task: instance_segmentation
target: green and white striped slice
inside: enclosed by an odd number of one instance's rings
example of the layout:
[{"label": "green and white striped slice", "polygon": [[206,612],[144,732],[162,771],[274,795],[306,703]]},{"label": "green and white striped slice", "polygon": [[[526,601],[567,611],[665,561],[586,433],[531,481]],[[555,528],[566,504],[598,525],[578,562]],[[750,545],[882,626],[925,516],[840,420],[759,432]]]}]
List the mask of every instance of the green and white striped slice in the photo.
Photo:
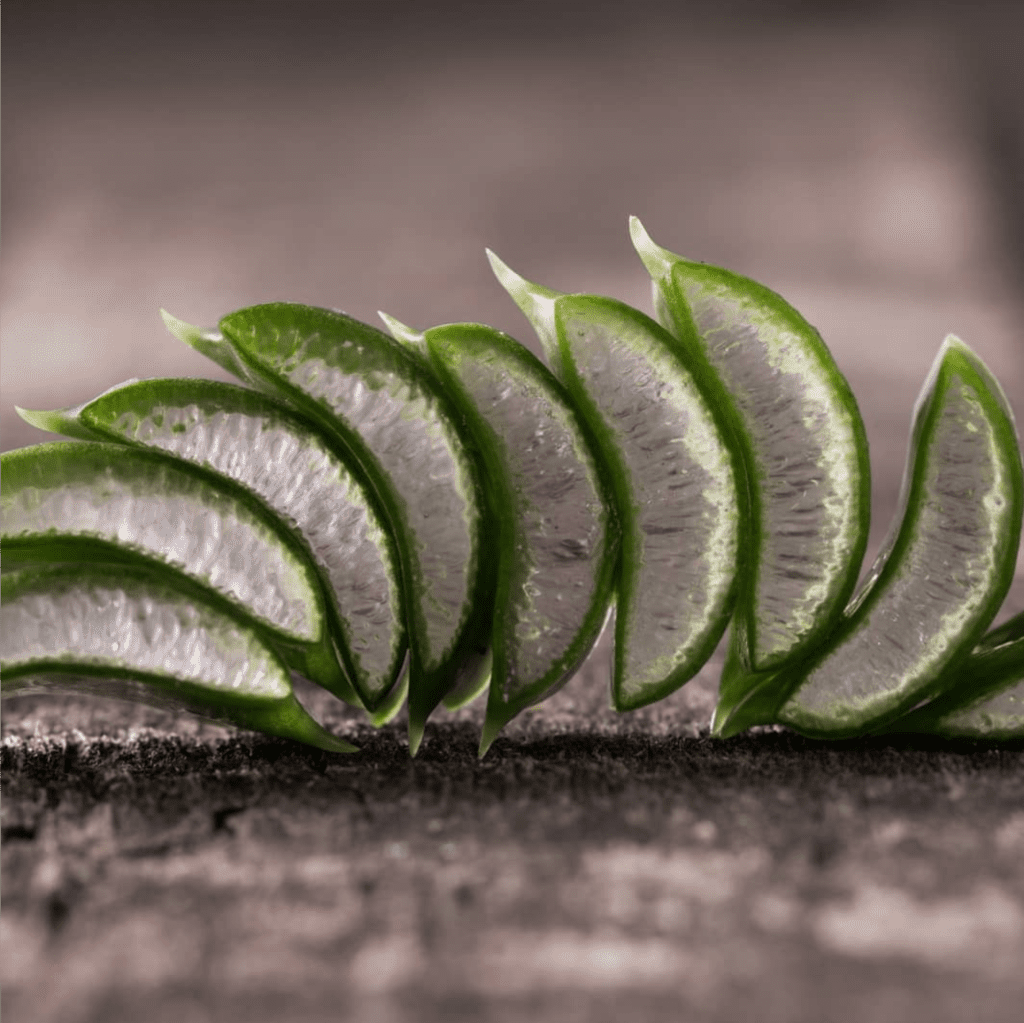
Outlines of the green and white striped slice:
[{"label": "green and white striped slice", "polygon": [[487,715],[479,750],[482,756],[510,718],[554,693],[575,673],[600,635],[610,609],[617,556],[617,531],[606,484],[583,426],[566,391],[536,357],[511,337],[481,324],[449,324],[419,334],[384,316],[395,337],[428,353],[439,377],[466,416],[485,462],[487,491],[497,528],[489,547],[497,557],[498,581],[491,637],[493,656]]},{"label": "green and white striped slice", "polygon": [[2,467],[2,532],[0,538],[4,570],[32,562],[117,561],[154,563],[191,581],[194,589],[229,603],[264,630],[292,668],[333,691],[348,692],[348,682],[337,660],[326,625],[326,611],[319,579],[309,556],[291,532],[242,488],[154,451],[89,441],[52,443],[10,451],[0,456]]},{"label": "green and white striped slice", "polygon": [[951,739],[970,739],[1004,741],[1024,738],[1024,611],[986,635],[970,655],[941,682],[942,696],[894,722],[888,732],[924,732]]},{"label": "green and white striped slice", "polygon": [[412,753],[418,748],[427,716],[461,680],[460,671],[478,672],[493,601],[493,567],[480,559],[482,496],[473,454],[463,445],[457,417],[437,381],[420,360],[382,332],[340,313],[296,304],[277,303],[240,310],[221,319],[219,331],[202,331],[165,316],[171,332],[245,380],[288,401],[346,447],[372,484],[397,544],[402,571],[410,649],[409,740]]},{"label": "green and white striped slice", "polygon": [[241,619],[172,587],[156,573],[132,565],[76,565],[17,571],[3,576],[0,606],[0,692],[4,697],[50,692],[78,692],[140,702],[172,710],[182,710],[336,752],[357,752],[357,747],[330,734],[311,718],[294,697],[289,670],[277,654]]},{"label": "green and white striped slice", "polygon": [[866,435],[854,396],[816,330],[780,296],[748,278],[712,266],[688,261],[654,244],[636,217],[629,220],[633,242],[652,278],[658,319],[682,341],[688,362],[705,383],[729,423],[729,436],[743,458],[750,501],[749,533],[742,540],[750,566],[743,579],[715,726],[758,680],[758,673],[777,670],[824,640],[854,590],[867,542],[870,510],[870,471]]},{"label": "green and white striped slice", "polygon": [[23,419],[43,429],[89,439],[117,441],[161,450],[229,478],[250,490],[300,535],[314,557],[327,593],[329,617],[342,661],[358,693],[350,700],[376,710],[393,687],[404,662],[406,643],[397,564],[392,542],[362,484],[319,432],[266,395],[229,384],[197,379],[130,380],[77,407],[47,412],[18,410]]},{"label": "green and white striped slice", "polygon": [[866,581],[837,626],[826,648],[781,677],[776,692],[755,690],[728,720],[722,734],[732,734],[750,725],[776,720],[808,736],[840,738],[880,729],[923,700],[938,695],[958,663],[974,647],[997,612],[1012,581],[1019,544],[1024,493],[1024,475],[1011,410],[996,380],[974,353],[956,338],[948,337],[942,346],[917,403],[899,515]]},{"label": "green and white striped slice", "polygon": [[622,533],[616,609],[616,639],[613,702],[618,710],[634,709],[665,697],[694,675],[712,654],[732,614],[736,584],[742,511],[738,493],[739,469],[713,407],[681,360],[679,344],[659,324],[621,302],[595,296],[561,294],[523,280],[489,252],[495,274],[537,330],[551,364],[598,443],[603,462],[609,467]]}]

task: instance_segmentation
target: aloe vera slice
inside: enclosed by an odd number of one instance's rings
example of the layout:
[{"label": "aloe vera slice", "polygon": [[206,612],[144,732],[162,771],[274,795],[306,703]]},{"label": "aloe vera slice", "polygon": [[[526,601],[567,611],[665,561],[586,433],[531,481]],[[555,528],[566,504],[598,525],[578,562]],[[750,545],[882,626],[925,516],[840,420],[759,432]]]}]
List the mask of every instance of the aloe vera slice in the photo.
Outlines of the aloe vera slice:
[{"label": "aloe vera slice", "polygon": [[206,717],[338,752],[356,752],[358,748],[328,732],[311,718],[294,696],[288,669],[277,653],[239,618],[171,587],[153,571],[127,565],[74,565],[17,571],[3,576],[0,604],[0,695],[6,697],[44,692],[78,692],[140,702],[172,710],[187,710]]},{"label": "aloe vera slice", "polygon": [[753,691],[728,720],[722,734],[732,734],[750,725],[776,720],[812,737],[839,738],[880,729],[921,701],[937,695],[953,677],[958,662],[975,646],[998,610],[1013,579],[1024,505],[1024,475],[1011,411],[998,383],[977,356],[957,338],[946,338],[916,404],[908,461],[901,494],[901,510],[871,571],[825,647],[799,666],[783,672],[771,687]]},{"label": "aloe vera slice", "polygon": [[965,738],[1003,741],[1024,738],[1024,611],[988,633],[965,660],[939,684],[943,694],[929,703],[894,722],[889,728],[889,732],[925,732],[952,739]]},{"label": "aloe vera slice", "polygon": [[189,581],[200,594],[205,589],[244,613],[266,633],[291,667],[333,691],[350,691],[326,628],[326,610],[315,566],[292,533],[242,488],[157,452],[113,444],[84,441],[51,443],[7,452],[0,456],[2,468],[2,555],[5,570],[31,562],[114,561],[155,563]]},{"label": "aloe vera slice", "polygon": [[129,381],[77,407],[47,412],[18,411],[22,417],[40,429],[155,448],[228,477],[252,491],[304,539],[320,571],[328,601],[329,617],[343,663],[358,692],[348,700],[376,710],[393,687],[404,662],[406,641],[393,544],[364,486],[318,432],[268,396],[229,384],[197,379]]},{"label": "aloe vera slice", "polygon": [[438,382],[420,360],[382,332],[337,312],[285,302],[243,309],[221,319],[218,331],[203,331],[164,316],[174,334],[248,382],[285,399],[345,446],[370,480],[396,541],[401,566],[410,649],[409,742],[412,753],[418,748],[427,716],[461,680],[459,671],[477,673],[493,601],[493,570],[487,559],[480,559],[482,497],[473,454],[465,447],[457,417]]},{"label": "aloe vera slice", "polygon": [[750,565],[743,578],[715,725],[767,673],[803,655],[828,634],[855,587],[868,537],[870,509],[870,471],[866,434],[854,396],[816,330],[781,297],[760,284],[732,272],[685,259],[655,245],[635,216],[629,223],[634,245],[652,278],[657,318],[682,341],[688,362],[708,388],[727,421],[730,440],[742,455],[751,510],[743,543]]},{"label": "aloe vera slice", "polygon": [[680,345],[659,324],[621,302],[595,296],[562,294],[525,281],[489,252],[494,273],[537,330],[556,376],[560,377],[596,439],[603,461],[609,468],[622,534],[616,608],[616,646],[612,697],[617,710],[634,709],[665,697],[693,676],[711,655],[732,614],[736,585],[742,508],[738,492],[739,468],[714,409],[680,359]]},{"label": "aloe vera slice", "polygon": [[428,352],[436,372],[465,415],[483,455],[489,497],[498,531],[490,546],[497,556],[498,580],[491,640],[493,655],[487,712],[480,748],[481,756],[513,716],[553,694],[573,675],[598,639],[609,611],[617,554],[616,527],[606,484],[583,426],[568,394],[541,362],[513,338],[480,324],[451,324],[419,334],[384,316],[394,336]]}]

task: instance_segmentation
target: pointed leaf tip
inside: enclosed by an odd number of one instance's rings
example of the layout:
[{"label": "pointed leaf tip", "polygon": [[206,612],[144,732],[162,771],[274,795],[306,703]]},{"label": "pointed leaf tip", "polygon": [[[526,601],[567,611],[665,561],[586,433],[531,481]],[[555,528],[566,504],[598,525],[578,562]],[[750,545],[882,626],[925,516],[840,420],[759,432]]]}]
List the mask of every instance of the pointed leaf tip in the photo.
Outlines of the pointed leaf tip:
[{"label": "pointed leaf tip", "polygon": [[561,297],[562,293],[531,282],[519,275],[506,264],[490,249],[486,249],[487,256],[493,271],[501,284],[531,321],[550,318],[554,302]]},{"label": "pointed leaf tip", "polygon": [[359,747],[345,740],[327,733],[329,737],[322,740],[322,748],[330,752],[343,753],[356,753],[360,752]]},{"label": "pointed leaf tip", "polygon": [[188,323],[176,317],[161,307],[160,314],[165,326],[173,336],[192,347],[201,350],[200,346],[202,342],[221,341],[224,337],[218,329],[205,329]]},{"label": "pointed leaf tip", "polygon": [[259,383],[246,363],[218,328],[202,328],[186,323],[161,308],[160,313],[167,328],[172,335],[248,384],[259,387]]},{"label": "pointed leaf tip", "polygon": [[486,252],[495,276],[519,307],[533,327],[539,338],[550,362],[557,363],[559,358],[556,319],[556,303],[564,294],[526,280],[512,270],[491,250],[487,248]]},{"label": "pointed leaf tip", "polygon": [[478,751],[478,759],[483,759],[500,732],[501,726],[489,728],[485,725],[481,738]]},{"label": "pointed leaf tip", "polygon": [[57,428],[56,414],[52,411],[42,410],[30,410],[15,406],[15,410],[21,419],[30,425],[45,431],[52,432],[60,432]]},{"label": "pointed leaf tip", "polygon": [[187,344],[192,344],[191,338],[198,336],[200,332],[198,328],[185,322],[175,317],[162,307],[159,311],[165,326],[170,333],[177,338]]},{"label": "pointed leaf tip", "polygon": [[425,727],[425,723],[419,720],[415,720],[413,715],[410,711],[408,726],[408,734],[409,752],[410,758],[414,758],[417,754],[423,739]]},{"label": "pointed leaf tip", "polygon": [[958,352],[972,359],[977,360],[977,356],[969,346],[961,339],[957,336],[951,333],[946,335],[940,347],[939,356],[940,360],[948,354],[952,352]]},{"label": "pointed leaf tip", "polygon": [[631,214],[628,218],[628,225],[630,236],[636,246],[645,243],[651,243],[651,238],[638,217]]},{"label": "pointed leaf tip", "polygon": [[631,216],[629,220],[629,228],[631,240],[635,248],[650,276],[656,280],[669,274],[673,262],[677,262],[681,258],[657,245],[653,240],[637,217]]},{"label": "pointed leaf tip", "polygon": [[422,346],[425,340],[425,333],[417,331],[386,313],[378,310],[378,315],[385,324],[393,338],[403,343],[417,348]]},{"label": "pointed leaf tip", "polygon": [[528,309],[524,304],[528,282],[516,273],[492,250],[487,248],[485,252],[493,272],[500,283],[522,309],[529,316]]},{"label": "pointed leaf tip", "polygon": [[[40,419],[46,415],[45,411],[37,410],[29,410],[15,405],[14,408],[16,412],[22,420],[34,426],[40,426]],[[45,429],[45,425],[41,428]]]},{"label": "pointed leaf tip", "polygon": [[89,440],[95,440],[96,436],[87,428],[82,426],[78,420],[77,409],[71,408],[52,410],[30,410],[15,406],[16,412],[24,421],[41,430],[78,439]]}]

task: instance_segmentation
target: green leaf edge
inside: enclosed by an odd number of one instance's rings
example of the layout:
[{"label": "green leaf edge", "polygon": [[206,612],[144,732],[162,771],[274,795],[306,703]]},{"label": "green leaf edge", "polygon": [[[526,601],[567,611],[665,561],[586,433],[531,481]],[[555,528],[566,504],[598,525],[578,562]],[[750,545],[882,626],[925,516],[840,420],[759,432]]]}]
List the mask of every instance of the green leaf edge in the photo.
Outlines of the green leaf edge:
[{"label": "green leaf edge", "polygon": [[374,695],[363,685],[360,673],[356,671],[345,626],[332,595],[331,583],[317,561],[304,536],[254,491],[213,467],[125,436],[108,425],[120,412],[137,410],[149,394],[167,402],[186,401],[209,411],[239,411],[245,414],[276,416],[294,430],[308,432],[346,467],[382,524],[396,574],[395,583],[401,587],[394,538],[377,509],[376,497],[349,452],[333,442],[318,426],[270,394],[226,382],[194,378],[157,378],[126,381],[79,405],[47,412],[18,411],[26,421],[46,429],[82,439],[121,444],[139,450],[155,451],[225,483],[225,489],[243,493],[290,533],[316,571],[323,597],[327,627],[332,635],[346,678],[328,688],[335,696],[354,706],[363,707],[372,713],[387,704],[401,673],[407,641],[404,619],[401,624],[403,637],[390,674],[390,683],[384,691]]},{"label": "green leaf edge", "polygon": [[[483,756],[503,728],[515,715],[549,697],[568,681],[590,653],[604,626],[612,597],[618,559],[619,529],[606,471],[586,423],[563,385],[532,353],[512,337],[485,325],[465,323],[435,327],[424,333],[426,348],[437,373],[450,392],[474,435],[485,465],[489,511],[499,536],[497,591],[491,633],[492,664],[486,717],[479,753]],[[598,490],[604,509],[606,550],[600,566],[593,596],[581,626],[567,651],[538,679],[511,700],[501,693],[506,672],[507,621],[518,523],[511,513],[516,504],[501,441],[464,389],[450,362],[456,349],[471,348],[496,352],[505,359],[509,375],[517,371],[545,390],[553,404],[560,405],[574,423],[583,448],[591,458]]]},{"label": "green leaf edge", "polygon": [[[396,491],[357,432],[348,427],[321,404],[261,362],[245,347],[246,339],[238,324],[241,317],[268,316],[283,312],[319,323],[354,332],[383,351],[395,366],[404,366],[420,388],[427,390],[450,423],[453,433],[463,441],[463,453],[472,464],[472,457],[448,398],[423,362],[383,332],[339,312],[299,304],[278,302],[259,305],[233,311],[220,319],[220,339],[210,339],[210,332],[186,334],[183,339],[246,381],[283,399],[347,448],[370,482],[384,519],[395,537],[406,597],[406,621],[410,636],[411,663],[409,669],[409,746],[414,755],[419,746],[427,717],[440,703],[457,677],[457,666],[481,645],[479,637],[485,632],[488,582],[486,573],[473,568],[476,584],[469,595],[470,610],[460,632],[445,658],[431,670],[425,669],[415,637],[425,630],[417,602],[422,590],[409,551],[409,529]],[[471,471],[478,509],[483,507],[485,499],[477,471]],[[478,523],[476,558],[482,547],[482,521]]]},{"label": "green leaf edge", "polygon": [[[0,582],[0,602],[14,601],[23,591],[57,579],[80,581],[85,578],[131,583],[160,591],[162,597],[177,596],[223,618],[240,631],[250,634],[264,647],[267,658],[276,665],[290,693],[286,697],[270,699],[224,690],[215,690],[165,674],[132,670],[114,665],[106,666],[87,661],[40,659],[17,666],[5,665],[0,683],[0,695],[5,699],[26,695],[17,682],[42,675],[68,676],[68,685],[54,685],[61,692],[83,691],[72,683],[78,677],[137,683],[141,686],[132,697],[104,694],[110,698],[149,703],[165,709],[170,702],[174,709],[340,753],[358,752],[358,747],[330,733],[313,718],[297,700],[292,689],[288,666],[274,647],[266,642],[243,616],[204,598],[190,587],[179,588],[167,574],[147,565],[95,565],[90,571],[77,564],[28,569],[4,574]],[[153,687],[152,700],[142,697],[147,687]]]}]

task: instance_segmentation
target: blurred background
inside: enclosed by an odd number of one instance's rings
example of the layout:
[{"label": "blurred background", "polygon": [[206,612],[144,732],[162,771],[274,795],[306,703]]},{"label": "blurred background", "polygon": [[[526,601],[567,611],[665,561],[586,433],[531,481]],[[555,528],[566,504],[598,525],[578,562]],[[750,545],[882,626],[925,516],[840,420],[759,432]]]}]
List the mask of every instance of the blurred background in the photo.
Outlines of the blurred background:
[{"label": "blurred background", "polygon": [[75,404],[128,377],[222,374],[164,332],[157,309],[206,325],[239,306],[281,298],[334,307],[375,323],[379,308],[418,328],[462,319],[489,322],[535,346],[531,330],[491,276],[482,251],[488,245],[525,276],[561,290],[601,292],[650,310],[648,281],[628,241],[625,218],[634,212],[666,248],[756,277],[783,294],[819,328],[853,386],[867,423],[875,476],[874,543],[892,516],[914,399],[943,336],[958,333],[990,363],[1021,415],[1024,392],[1024,112],[1024,97],[1014,44],[1024,21],[1006,4],[671,2],[612,3],[108,2],[7,3],[4,14],[0,443],[5,450],[42,439],[13,410]]},{"label": "blurred background", "polygon": [[[379,308],[418,328],[467,319],[489,323],[538,348],[518,311],[491,276],[482,252],[487,245],[528,278],[564,291],[600,292],[650,310],[648,280],[628,240],[626,217],[635,213],[666,248],[754,276],[786,297],[816,325],[851,382],[868,429],[874,483],[872,548],[895,508],[913,402],[944,335],[955,332],[986,359],[1024,421],[1024,84],[1018,55],[1024,27],[1021,7],[1004,3],[804,2],[471,3],[467,2],[7,2],[3,9],[2,273],[0,277],[0,440],[5,450],[48,438],[16,418],[13,406],[44,410],[80,402],[129,377],[224,375],[162,329],[159,307],[199,325],[246,304],[282,299],[336,307],[374,323]],[[1011,993],[990,952],[1024,950],[1021,901],[955,904],[940,921],[968,920],[977,954],[955,943],[870,945],[878,867],[861,918],[814,918],[785,964],[765,949],[795,919],[784,900],[761,904],[761,924],[736,916],[736,950],[753,990],[774,972],[813,993],[822,961],[863,1019],[946,1019],[939,995],[915,1005],[912,991],[989,992],[994,1020]],[[399,940],[401,908],[373,945],[360,948],[346,986],[367,1019],[407,1019],[388,995],[428,973],[429,952]],[[511,1007],[533,990],[592,986],[600,971],[560,974],[534,941],[487,951]],[[109,1000],[121,960],[95,962],[85,930],[75,946],[86,965],[47,1002],[52,1019],[120,1018]],[[167,975],[152,965],[194,947],[195,932],[127,913],[122,946],[144,951],[127,983],[189,986],[202,971]],[[30,901],[9,926],[27,991],[54,965]],[[735,975],[710,966],[686,995],[701,1019],[736,1018]],[[305,976],[290,945],[268,945],[269,916],[247,953],[283,991]],[[885,979],[888,1001],[857,1001],[879,947],[909,958],[918,987]],[[740,858],[673,868],[719,871],[720,891],[736,892],[779,861]],[[595,860],[589,884],[642,884],[616,860]],[[41,718],[12,708],[4,713],[6,734],[39,734]],[[560,945],[593,964],[620,962],[616,946]],[[687,840],[713,847],[716,823],[683,815]],[[631,946],[657,991],[662,946]],[[210,1000],[175,1004],[176,1019],[206,1019]],[[443,1005],[467,1019],[482,1007],[476,993]],[[225,983],[260,988],[242,960]],[[765,1018],[806,1018],[783,998]],[[1005,615],[1024,606],[1024,572],[1020,572]],[[953,959],[978,971],[938,983]],[[586,727],[566,703],[560,727]],[[1023,821],[1002,848],[1021,849]]]}]

